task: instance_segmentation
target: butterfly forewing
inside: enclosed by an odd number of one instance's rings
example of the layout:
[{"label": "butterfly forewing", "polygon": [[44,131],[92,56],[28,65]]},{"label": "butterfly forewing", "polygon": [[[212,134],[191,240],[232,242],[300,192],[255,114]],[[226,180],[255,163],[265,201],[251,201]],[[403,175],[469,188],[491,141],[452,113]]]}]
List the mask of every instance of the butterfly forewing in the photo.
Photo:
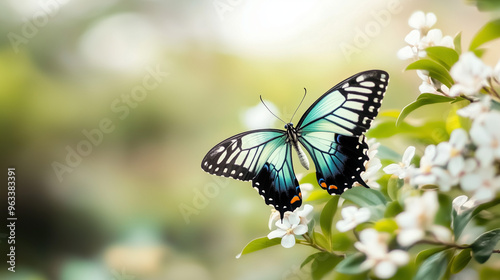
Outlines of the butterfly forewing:
[{"label": "butterfly forewing", "polygon": [[297,180],[294,173],[291,156],[291,148],[290,144],[286,142],[286,132],[280,130],[264,129],[246,132],[234,136],[223,141],[211,149],[202,161],[202,169],[211,174],[228,177],[244,181],[251,180],[253,187],[258,188],[259,194],[264,197],[266,204],[273,205],[282,215],[286,211],[292,211],[301,205],[301,196]]},{"label": "butterfly forewing", "polygon": [[372,121],[378,113],[388,82],[389,77],[387,72],[379,70],[372,70],[359,73],[347,79],[333,87],[320,97],[306,112],[298,123],[297,128],[303,134],[320,131],[334,132],[343,135],[360,135],[366,131],[370,126]]},{"label": "butterfly forewing", "polygon": [[246,132],[236,135],[225,140],[218,144],[209,151],[202,162],[202,169],[208,173],[220,176],[229,177],[240,180],[246,181],[251,180],[262,167],[266,161],[271,155],[274,150],[283,144],[285,140],[285,135],[283,130],[264,129]]},{"label": "butterfly forewing", "polygon": [[365,170],[364,163],[368,160],[367,151],[368,147],[363,134],[370,126],[372,121],[378,113],[389,79],[387,72],[379,70],[372,70],[359,73],[347,79],[335,86],[318,99],[306,112],[299,122],[297,129],[300,135],[299,140],[311,156],[316,167],[318,184],[330,193],[340,194],[347,188],[351,188],[355,182],[367,187],[360,174]]}]

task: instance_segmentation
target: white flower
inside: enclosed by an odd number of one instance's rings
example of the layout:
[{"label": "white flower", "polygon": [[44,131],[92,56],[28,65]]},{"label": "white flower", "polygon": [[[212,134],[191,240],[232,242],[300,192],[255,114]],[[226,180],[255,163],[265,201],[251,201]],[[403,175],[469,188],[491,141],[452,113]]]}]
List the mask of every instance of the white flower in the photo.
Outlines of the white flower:
[{"label": "white flower", "polygon": [[487,79],[492,75],[492,68],[486,65],[472,52],[468,52],[461,55],[458,61],[452,67],[450,71],[451,76],[457,82],[450,89],[450,96],[459,96],[460,94],[471,95],[477,94],[483,87],[488,85]]},{"label": "white flower", "polygon": [[355,243],[354,245],[358,250],[366,255],[366,260],[361,265],[361,270],[373,269],[373,273],[379,278],[386,279],[392,277],[396,272],[398,266],[403,266],[409,262],[409,257],[408,253],[402,250],[394,250],[390,251],[387,244],[389,240],[390,236],[388,233],[380,233],[374,229],[369,228],[362,231],[359,236],[360,241]]},{"label": "white flower", "polygon": [[493,72],[493,77],[496,79],[497,83],[500,83],[500,60],[499,60],[496,65]]},{"label": "white flower", "polygon": [[[306,204],[301,207],[296,209],[294,212],[295,213],[299,216],[301,224],[306,225],[309,223],[312,218],[312,214],[313,208],[310,204]],[[268,226],[270,230],[272,229],[272,225],[280,219],[280,213],[276,210],[274,208],[271,210],[271,214],[269,219]],[[288,211],[284,213],[284,217],[288,217],[292,212]]]},{"label": "white flower", "polygon": [[464,129],[456,129],[451,133],[449,142],[443,142],[439,143],[437,147],[438,153],[443,154],[443,157],[446,157],[447,164],[448,170],[452,176],[458,176],[462,172],[465,167],[465,160],[463,156],[465,149],[466,145],[469,141],[467,133]]},{"label": "white flower", "polygon": [[482,97],[480,101],[473,102],[471,103],[467,106],[458,110],[457,109],[457,114],[463,117],[467,117],[471,119],[482,119],[483,116],[490,111],[491,103],[491,96],[489,95],[485,95],[487,96]]},{"label": "white flower", "polygon": [[471,137],[473,141],[477,146],[477,149],[475,155],[477,159],[478,159],[482,166],[488,166],[492,164],[495,159],[500,159],[500,130],[498,125],[500,120],[500,113],[491,111],[493,112],[486,113],[483,118],[475,120],[472,125],[470,132]]},{"label": "white flower", "polygon": [[[367,141],[368,146],[369,148],[367,152],[367,155],[370,159],[364,163],[365,170],[360,175],[362,180],[371,188],[376,189],[380,189],[380,186],[377,181],[380,177],[379,171],[382,167],[382,164],[379,158],[376,157],[380,143],[376,142],[376,139],[372,138]],[[360,185],[356,181],[355,185]]]},{"label": "white flower", "polygon": [[495,198],[496,192],[500,191],[500,176],[496,176],[496,170],[492,165],[487,167],[479,168],[475,172],[464,175],[461,180],[461,186],[463,190],[468,191],[473,191],[474,193],[472,199],[480,203],[488,202]]},{"label": "white flower", "polygon": [[419,87],[420,92],[423,93],[430,93],[442,95],[444,92],[447,96],[449,92],[449,88],[445,85],[436,80],[433,79],[429,76],[427,71],[419,70],[417,70],[417,75],[422,79],[422,83]]},{"label": "white flower", "polygon": [[428,30],[436,23],[437,19],[436,15],[433,13],[429,13],[425,14],[424,12],[420,11],[415,11],[410,17],[408,21],[409,26],[415,29],[421,30],[424,34]]},{"label": "white flower", "polygon": [[369,220],[371,214],[368,208],[362,208],[358,209],[357,207],[353,206],[347,206],[341,210],[341,213],[343,220],[339,220],[336,225],[337,229],[341,232],[345,232],[350,230],[354,228],[358,225]]},{"label": "white flower", "polygon": [[398,243],[403,246],[409,246],[424,238],[426,230],[431,228],[439,206],[437,196],[437,192],[433,191],[427,191],[420,197],[410,197],[405,200],[405,211],[397,215],[395,219],[400,229],[400,231],[397,237]]},{"label": "white flower", "polygon": [[419,49],[423,50],[428,47],[433,46],[443,46],[451,48],[454,48],[453,40],[451,36],[444,36],[443,38],[442,31],[439,29],[431,29],[433,30],[429,30],[427,34],[423,37],[421,39],[419,43]]},{"label": "white flower", "polygon": [[450,186],[452,178],[451,178],[447,171],[442,168],[447,163],[447,156],[443,153],[438,153],[437,147],[434,145],[430,145],[426,147],[424,154],[421,159],[420,163],[420,167],[412,172],[412,176],[410,179],[410,184],[415,185],[437,184],[441,184],[441,188],[445,188]]},{"label": "white flower", "polygon": [[465,211],[469,210],[478,205],[477,201],[473,199],[469,199],[466,195],[461,195],[457,197],[452,201],[452,206],[455,211],[459,215]]},{"label": "white flower", "polygon": [[410,170],[414,167],[411,165],[411,161],[415,154],[415,147],[413,146],[409,146],[405,151],[403,155],[402,162],[401,162],[397,164],[391,164],[387,166],[383,169],[385,173],[389,174],[393,174],[399,177],[400,179],[407,178],[410,172]]},{"label": "white flower", "polygon": [[[276,121],[276,119],[262,103],[260,103],[255,106],[248,109],[241,114],[241,119],[244,125],[249,129],[257,129],[273,127]],[[272,112],[277,112],[277,108],[272,102],[266,101],[266,104]]]},{"label": "white flower", "polygon": [[308,230],[307,225],[301,224],[301,219],[297,213],[290,213],[288,216],[284,217],[282,221],[280,220],[276,222],[277,229],[269,233],[267,237],[270,239],[277,238],[282,238],[281,245],[285,248],[292,248],[295,244],[295,235],[301,235],[305,234]]},{"label": "white flower", "polygon": [[422,53],[420,49],[419,48],[420,41],[421,39],[421,35],[420,31],[416,30],[412,30],[405,38],[406,43],[408,43],[408,46],[406,46],[399,50],[397,54],[397,57],[402,60],[421,57],[425,56],[425,52]]}]

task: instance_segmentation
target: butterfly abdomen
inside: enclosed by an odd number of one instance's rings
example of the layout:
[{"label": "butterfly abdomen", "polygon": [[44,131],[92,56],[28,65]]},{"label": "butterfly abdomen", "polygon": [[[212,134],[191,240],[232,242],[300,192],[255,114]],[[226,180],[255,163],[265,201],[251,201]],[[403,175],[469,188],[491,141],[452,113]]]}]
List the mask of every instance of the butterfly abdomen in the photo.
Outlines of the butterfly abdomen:
[{"label": "butterfly abdomen", "polygon": [[288,123],[285,127],[287,130],[287,141],[289,141],[296,151],[298,155],[301,165],[308,170],[309,170],[309,163],[308,159],[306,155],[302,149],[299,144],[297,132],[292,123]]}]

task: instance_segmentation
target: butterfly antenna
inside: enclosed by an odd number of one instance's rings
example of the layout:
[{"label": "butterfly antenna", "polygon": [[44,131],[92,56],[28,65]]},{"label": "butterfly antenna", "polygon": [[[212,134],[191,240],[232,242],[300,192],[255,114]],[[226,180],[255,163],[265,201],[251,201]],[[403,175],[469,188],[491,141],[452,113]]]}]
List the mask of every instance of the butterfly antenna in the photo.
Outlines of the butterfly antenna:
[{"label": "butterfly antenna", "polygon": [[307,93],[307,89],[305,88],[304,87],[305,92],[303,97],[301,101],[295,111],[294,114],[293,114],[291,119],[290,122],[294,119],[293,118],[303,102],[305,98]]},{"label": "butterfly antenna", "polygon": [[286,122],[284,121],[272,112],[269,108],[265,103],[263,100],[261,95],[259,96],[262,103],[267,109],[271,114],[281,121],[286,124]]}]

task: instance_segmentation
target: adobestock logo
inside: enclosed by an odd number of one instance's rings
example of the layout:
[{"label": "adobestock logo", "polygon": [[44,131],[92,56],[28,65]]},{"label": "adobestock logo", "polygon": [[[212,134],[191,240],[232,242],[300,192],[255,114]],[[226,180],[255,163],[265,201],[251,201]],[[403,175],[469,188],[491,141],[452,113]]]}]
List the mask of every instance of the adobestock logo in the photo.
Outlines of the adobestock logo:
[{"label": "adobestock logo", "polygon": [[[105,134],[111,133],[115,130],[116,126],[112,119],[107,117],[100,120],[97,127],[90,130],[84,129],[82,131],[84,138],[73,146],[67,145],[65,149],[67,152],[64,163],[55,161],[51,164],[55,174],[59,181],[62,182],[64,173],[70,173],[81,164],[84,158],[92,153],[93,148],[100,145],[103,142]],[[142,83],[133,87],[129,94],[122,94],[121,98],[117,98],[112,101],[110,105],[110,110],[117,115],[118,120],[124,120],[129,116],[131,109],[137,108],[140,102],[146,99],[148,92],[157,88],[170,73],[161,71],[158,64],[156,68],[150,67],[146,67],[146,75],[142,78]]]},{"label": "adobestock logo", "polygon": [[6,35],[9,41],[16,54],[20,52],[20,46],[28,44],[30,39],[34,38],[38,33],[40,29],[46,26],[49,22],[50,18],[54,18],[58,13],[63,5],[67,4],[70,0],[50,0],[46,1],[39,1],[39,7],[41,8],[32,14],[31,19],[24,18],[23,20],[24,22],[21,27],[19,33],[10,32]]},{"label": "adobestock logo", "polygon": [[224,21],[226,13],[231,12],[233,12],[236,7],[241,5],[243,2],[243,0],[216,0],[212,2],[215,9],[219,17],[220,21]]},{"label": "adobestock logo", "polygon": [[349,63],[351,60],[351,55],[361,53],[361,50],[367,47],[371,43],[372,39],[379,35],[383,27],[387,27],[390,23],[392,19],[392,16],[397,14],[402,11],[402,7],[400,4],[400,0],[389,0],[387,3],[386,8],[378,11],[372,11],[370,12],[372,20],[365,24],[364,28],[356,27],[354,31],[354,36],[351,43],[341,42],[339,46],[344,56]]}]

